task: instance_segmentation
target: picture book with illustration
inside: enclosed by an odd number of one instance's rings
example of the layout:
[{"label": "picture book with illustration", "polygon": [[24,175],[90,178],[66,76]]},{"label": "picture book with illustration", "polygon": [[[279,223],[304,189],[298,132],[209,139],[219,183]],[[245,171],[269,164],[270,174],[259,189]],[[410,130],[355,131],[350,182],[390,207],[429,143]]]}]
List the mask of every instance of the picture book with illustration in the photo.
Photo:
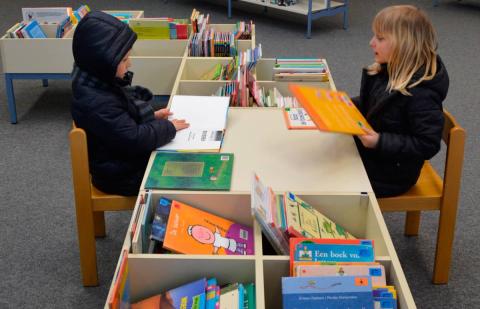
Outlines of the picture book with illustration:
[{"label": "picture book with illustration", "polygon": [[231,181],[234,157],[233,153],[192,153],[170,152],[157,152],[147,178],[145,185],[145,189],[161,189],[184,190],[230,190]]},{"label": "picture book with illustration", "polygon": [[369,124],[346,93],[341,91],[337,91],[308,86],[303,86],[295,84],[290,84],[289,88],[306,111],[319,130],[352,134],[364,134],[364,128],[372,129]]},{"label": "picture book with illustration", "polygon": [[191,254],[241,255],[250,255],[254,254],[254,237],[252,228],[229,220],[213,214],[174,200],[172,203],[163,245],[164,248],[178,253]]},{"label": "picture book with illustration", "polygon": [[373,240],[363,239],[324,239],[302,238],[290,238],[290,273],[292,274],[297,262],[374,262],[375,258],[373,243]]}]

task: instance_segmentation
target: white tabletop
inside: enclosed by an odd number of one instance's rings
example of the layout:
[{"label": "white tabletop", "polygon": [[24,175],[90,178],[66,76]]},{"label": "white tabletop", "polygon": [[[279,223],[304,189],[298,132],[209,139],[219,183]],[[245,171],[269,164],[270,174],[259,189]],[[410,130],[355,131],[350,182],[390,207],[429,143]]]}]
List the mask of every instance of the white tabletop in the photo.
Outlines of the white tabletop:
[{"label": "white tabletop", "polygon": [[[256,172],[264,184],[271,187],[278,192],[291,191],[298,194],[313,195],[320,193],[335,193],[372,192],[371,186],[352,137],[348,135],[322,132],[314,130],[287,130],[281,109],[267,108],[229,108],[227,127],[221,151],[234,153],[234,163],[230,193],[250,194],[252,182],[252,173]],[[147,175],[153,160],[153,155],[147,168]]]}]

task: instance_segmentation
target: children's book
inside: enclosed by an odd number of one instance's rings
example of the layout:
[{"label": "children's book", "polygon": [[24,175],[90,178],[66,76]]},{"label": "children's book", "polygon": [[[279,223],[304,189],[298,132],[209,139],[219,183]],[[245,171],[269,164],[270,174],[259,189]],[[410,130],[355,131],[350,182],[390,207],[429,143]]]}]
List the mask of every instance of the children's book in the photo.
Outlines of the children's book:
[{"label": "children's book", "polygon": [[151,232],[150,239],[158,241],[163,242],[165,236],[166,228],[170,211],[172,201],[164,197],[161,197],[158,203],[154,214],[154,218],[151,227]]},{"label": "children's book", "polygon": [[220,309],[244,309],[244,289],[242,284],[238,283],[234,283],[227,286],[221,289],[220,302]]},{"label": "children's book", "polygon": [[230,190],[234,157],[233,153],[192,153],[170,152],[157,152],[147,178],[145,185],[145,189],[161,189],[184,190]]},{"label": "children's book", "polygon": [[290,130],[316,130],[317,128],[313,121],[310,118],[307,112],[302,108],[290,108],[286,107],[283,111],[287,127]]},{"label": "children's book", "polygon": [[118,271],[114,276],[114,283],[113,288],[110,295],[109,294],[108,303],[109,309],[128,308],[130,299],[129,298],[129,292],[128,269],[128,250],[123,250],[121,254],[120,261],[120,265]]},{"label": "children's book", "polygon": [[299,237],[322,238],[347,239],[355,239],[355,237],[347,231],[340,225],[334,222],[291,192],[287,192],[284,196],[285,203],[285,211],[287,215],[287,231],[292,236]]},{"label": "children's book", "polygon": [[219,300],[219,298],[217,295],[217,286],[218,286],[216,278],[211,278],[207,280],[206,295],[206,305],[205,309],[216,309],[216,305]]},{"label": "children's book", "polygon": [[339,276],[335,277],[282,277],[282,297],[284,309],[331,309],[338,308],[373,309],[373,301],[371,280],[369,276]]},{"label": "children's book", "polygon": [[352,134],[364,134],[364,128],[372,129],[369,124],[345,92],[329,90],[315,87],[292,84],[289,87],[292,92],[313,121],[319,130]]},{"label": "children's book", "polygon": [[281,224],[279,219],[278,212],[283,212],[283,208],[279,210],[278,200],[272,189],[263,185],[258,176],[254,173],[253,178],[253,183],[251,195],[251,204],[252,212],[257,221],[260,225],[265,235],[278,255],[289,255],[289,250],[288,239],[281,229]]},{"label": "children's book", "polygon": [[254,237],[252,228],[215,215],[211,213],[201,210],[174,200],[172,204],[165,237],[163,247],[170,250],[178,253],[191,254],[207,254],[230,255],[254,255]]},{"label": "children's book", "polygon": [[370,276],[372,280],[372,286],[382,286],[386,285],[385,269],[383,265],[351,265],[300,265],[296,267],[296,272],[297,276],[302,277],[310,277],[333,276]]},{"label": "children's book", "polygon": [[36,8],[22,8],[23,21],[27,22],[35,20],[39,23],[59,23],[72,13],[72,7],[38,7]]},{"label": "children's book", "polygon": [[255,309],[256,307],[255,290],[255,286],[253,283],[249,283],[244,286],[244,291],[245,296],[244,301],[244,308],[247,309]]},{"label": "children's book", "polygon": [[229,101],[229,97],[215,96],[191,96],[175,95],[172,100],[170,110],[173,114],[169,118],[170,120],[175,119],[184,119],[191,125],[187,128],[179,131],[178,130],[174,139],[169,143],[159,148],[159,150],[180,151],[195,151],[216,152],[220,151],[226,126]]},{"label": "children's book", "polygon": [[200,309],[205,308],[206,298],[205,293],[205,289],[207,285],[206,277],[202,279],[192,282],[154,296],[153,296],[131,305],[131,309],[169,308],[177,308]]},{"label": "children's book", "polygon": [[129,19],[128,23],[130,27],[137,35],[139,39],[170,39],[169,20],[160,18],[156,19],[140,18],[142,19]]},{"label": "children's book", "polygon": [[42,29],[39,24],[36,20],[32,20],[21,30],[25,38],[47,38],[46,34],[45,33]]},{"label": "children's book", "polygon": [[397,309],[397,296],[396,291],[394,286],[374,286],[373,289],[374,308],[377,309]]},{"label": "children's book", "polygon": [[292,273],[297,261],[298,262],[374,262],[375,258],[374,252],[373,241],[372,240],[350,239],[324,239],[302,238],[290,238],[290,273]]}]

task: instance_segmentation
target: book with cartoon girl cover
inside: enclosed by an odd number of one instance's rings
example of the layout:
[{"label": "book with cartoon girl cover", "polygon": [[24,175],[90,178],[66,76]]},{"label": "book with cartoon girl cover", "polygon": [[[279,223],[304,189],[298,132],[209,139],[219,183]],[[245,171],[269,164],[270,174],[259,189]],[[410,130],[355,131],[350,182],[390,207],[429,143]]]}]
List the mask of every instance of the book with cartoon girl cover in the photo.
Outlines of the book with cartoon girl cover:
[{"label": "book with cartoon girl cover", "polygon": [[254,237],[252,228],[215,215],[174,200],[172,203],[163,246],[164,248],[178,253],[189,254],[205,254],[228,255],[254,255]]}]

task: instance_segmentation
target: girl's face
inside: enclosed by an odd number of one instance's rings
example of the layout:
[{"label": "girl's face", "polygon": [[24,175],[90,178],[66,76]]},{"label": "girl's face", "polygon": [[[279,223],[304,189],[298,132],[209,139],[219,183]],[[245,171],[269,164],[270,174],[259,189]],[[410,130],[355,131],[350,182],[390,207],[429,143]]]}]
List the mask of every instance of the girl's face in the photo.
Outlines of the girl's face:
[{"label": "girl's face", "polygon": [[118,66],[117,65],[116,77],[117,77],[121,79],[123,78],[130,67],[131,65],[130,58],[129,58],[131,51],[129,51],[120,62]]},{"label": "girl's face", "polygon": [[390,59],[392,52],[392,43],[388,36],[381,35],[377,33],[374,33],[374,35],[371,40],[369,44],[372,49],[374,53],[374,57],[375,61],[376,62],[380,64],[388,63]]}]

